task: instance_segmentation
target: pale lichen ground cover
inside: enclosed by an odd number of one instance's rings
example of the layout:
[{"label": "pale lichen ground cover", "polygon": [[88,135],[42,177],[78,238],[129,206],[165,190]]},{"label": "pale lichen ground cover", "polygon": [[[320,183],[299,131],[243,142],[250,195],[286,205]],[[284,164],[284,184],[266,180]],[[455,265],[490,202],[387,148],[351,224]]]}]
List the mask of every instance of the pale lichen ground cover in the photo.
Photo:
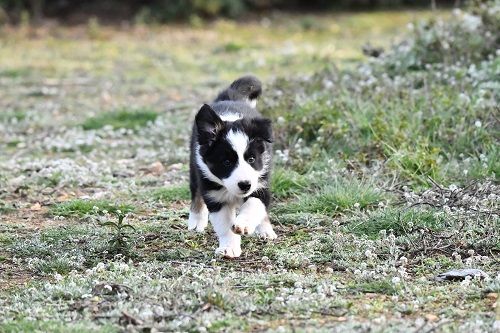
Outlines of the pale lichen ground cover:
[{"label": "pale lichen ground cover", "polygon": [[[219,21],[202,28],[181,26],[163,27],[107,28],[98,26],[3,29],[0,44],[0,332],[52,331],[219,331],[230,330],[313,331],[493,331],[499,284],[498,166],[495,134],[494,99],[488,74],[498,69],[498,58],[485,62],[461,83],[469,96],[459,97],[460,90],[445,91],[439,77],[378,79],[373,67],[363,67],[352,74],[343,74],[334,67],[349,70],[369,61],[360,52],[366,42],[387,47],[391,41],[403,40],[402,30],[415,19],[451,15],[447,13],[411,12],[378,12],[307,17],[278,15],[255,22],[240,23]],[[275,197],[271,215],[280,239],[271,243],[246,237],[242,257],[231,261],[214,256],[216,240],[211,230],[205,235],[188,233],[186,223],[189,195],[187,191],[188,139],[192,117],[201,103],[208,101],[230,80],[249,72],[259,75],[266,85],[261,110],[276,121],[276,166],[272,185]],[[443,124],[433,118],[428,122],[400,112],[407,124],[388,114],[394,126],[387,128],[384,111],[411,108],[426,110],[417,90],[397,90],[407,86],[436,87],[431,107]],[[490,278],[448,282],[434,281],[437,274],[452,268],[481,268]],[[414,151],[402,144],[411,132],[424,131],[452,148],[435,151],[429,142],[420,142]],[[120,212],[127,213],[126,246],[116,246],[116,229],[99,225],[106,221],[116,222]],[[455,107],[466,110],[463,123],[446,122]],[[456,140],[447,128],[461,128],[468,140]],[[459,69],[436,70],[435,75],[455,75]]]}]

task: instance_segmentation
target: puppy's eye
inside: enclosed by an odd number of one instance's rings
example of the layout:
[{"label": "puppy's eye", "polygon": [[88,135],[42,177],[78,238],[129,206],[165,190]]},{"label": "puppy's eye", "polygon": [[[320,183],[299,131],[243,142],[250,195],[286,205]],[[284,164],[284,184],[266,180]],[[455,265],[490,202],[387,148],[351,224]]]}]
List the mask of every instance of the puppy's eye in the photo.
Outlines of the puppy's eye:
[{"label": "puppy's eye", "polygon": [[249,164],[253,164],[255,162],[255,158],[253,157],[249,157],[247,160],[247,161]]},{"label": "puppy's eye", "polygon": [[229,167],[231,164],[232,163],[228,160],[225,160],[223,163],[224,166]]}]

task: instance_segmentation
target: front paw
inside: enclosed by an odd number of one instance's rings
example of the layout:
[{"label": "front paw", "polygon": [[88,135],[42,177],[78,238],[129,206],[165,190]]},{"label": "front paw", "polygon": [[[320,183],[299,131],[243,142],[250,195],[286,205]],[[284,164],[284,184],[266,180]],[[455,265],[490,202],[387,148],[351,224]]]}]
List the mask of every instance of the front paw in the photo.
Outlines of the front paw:
[{"label": "front paw", "polygon": [[227,258],[235,258],[240,256],[241,254],[241,248],[237,247],[220,247],[215,250],[216,255],[217,254]]},{"label": "front paw", "polygon": [[253,233],[255,231],[248,226],[239,224],[235,224],[232,226],[232,230],[235,234],[244,235],[248,235]]},{"label": "front paw", "polygon": [[277,234],[274,231],[271,225],[265,224],[266,225],[262,225],[257,228],[256,233],[260,238],[268,240],[273,240],[277,238]]},{"label": "front paw", "polygon": [[188,221],[188,230],[193,230],[197,232],[204,232],[205,229],[208,223],[208,216],[207,214],[190,212],[189,218]]}]

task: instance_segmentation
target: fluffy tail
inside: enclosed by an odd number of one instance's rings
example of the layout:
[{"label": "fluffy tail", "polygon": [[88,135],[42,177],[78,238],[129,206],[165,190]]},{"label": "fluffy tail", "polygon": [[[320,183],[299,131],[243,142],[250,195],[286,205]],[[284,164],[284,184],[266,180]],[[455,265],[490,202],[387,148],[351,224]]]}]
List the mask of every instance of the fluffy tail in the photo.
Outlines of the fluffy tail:
[{"label": "fluffy tail", "polygon": [[252,76],[244,76],[234,81],[234,82],[226,89],[220,93],[217,97],[214,102],[225,101],[242,101],[247,103],[254,108],[256,105],[257,99],[261,94],[262,90],[262,86],[260,81],[256,77]]}]

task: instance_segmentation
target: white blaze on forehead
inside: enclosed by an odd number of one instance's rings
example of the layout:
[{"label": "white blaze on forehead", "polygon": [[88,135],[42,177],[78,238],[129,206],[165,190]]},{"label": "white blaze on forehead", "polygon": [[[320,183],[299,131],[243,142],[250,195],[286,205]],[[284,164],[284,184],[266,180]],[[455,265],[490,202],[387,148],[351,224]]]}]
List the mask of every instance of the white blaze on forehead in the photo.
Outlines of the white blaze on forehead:
[{"label": "white blaze on forehead", "polygon": [[231,122],[233,122],[237,120],[242,118],[241,114],[237,113],[226,113],[221,115],[220,116],[221,120]]},{"label": "white blaze on forehead", "polygon": [[249,141],[249,137],[244,133],[240,131],[237,131],[231,130],[227,135],[226,137],[229,143],[230,143],[240,159],[243,159],[244,152],[246,151]]}]

